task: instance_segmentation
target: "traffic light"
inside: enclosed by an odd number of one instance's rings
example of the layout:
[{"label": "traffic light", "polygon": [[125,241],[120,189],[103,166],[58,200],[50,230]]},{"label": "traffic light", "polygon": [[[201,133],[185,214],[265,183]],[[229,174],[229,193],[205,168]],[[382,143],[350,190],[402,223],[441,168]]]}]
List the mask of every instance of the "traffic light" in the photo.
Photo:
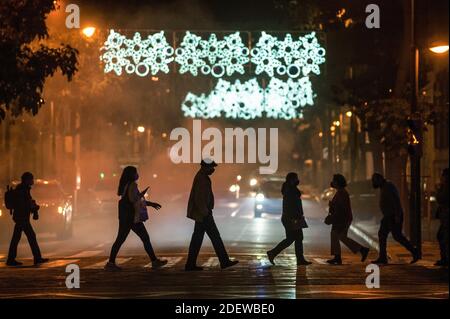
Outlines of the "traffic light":
[{"label": "traffic light", "polygon": [[423,121],[419,120],[408,119],[407,121],[408,133],[408,153],[412,156],[422,156],[422,146],[423,142],[422,133],[423,129],[422,126],[422,122]]}]

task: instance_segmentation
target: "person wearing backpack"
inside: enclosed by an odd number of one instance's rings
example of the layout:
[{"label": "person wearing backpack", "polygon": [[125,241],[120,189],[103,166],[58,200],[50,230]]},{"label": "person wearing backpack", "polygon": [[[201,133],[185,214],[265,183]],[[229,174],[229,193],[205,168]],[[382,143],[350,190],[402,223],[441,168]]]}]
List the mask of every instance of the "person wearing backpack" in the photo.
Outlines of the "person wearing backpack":
[{"label": "person wearing backpack", "polygon": [[34,257],[34,264],[37,265],[50,261],[46,258],[42,258],[41,252],[37,240],[36,235],[30,221],[30,215],[33,214],[33,219],[37,221],[39,207],[33,199],[31,195],[31,188],[34,183],[34,176],[29,172],[25,172],[21,177],[21,183],[13,190],[9,188],[5,197],[7,206],[12,212],[13,219],[15,223],[14,230],[10,245],[6,264],[9,266],[19,266],[23,264],[16,260],[17,253],[17,249],[23,231],[26,235]]},{"label": "person wearing backpack", "polygon": [[152,268],[158,268],[167,264],[167,260],[162,260],[157,258],[152,247],[148,233],[143,222],[148,219],[146,207],[150,206],[158,210],[162,207],[160,204],[144,200],[144,196],[148,188],[141,192],[139,192],[136,181],[140,178],[136,168],[132,166],[126,166],[123,171],[120,179],[117,193],[121,198],[119,202],[119,228],[117,237],[111,249],[109,260],[105,266],[105,270],[112,271],[117,271],[122,269],[115,263],[116,257],[121,247],[131,230],[137,234],[144,244],[145,249],[151,260],[152,264]]}]

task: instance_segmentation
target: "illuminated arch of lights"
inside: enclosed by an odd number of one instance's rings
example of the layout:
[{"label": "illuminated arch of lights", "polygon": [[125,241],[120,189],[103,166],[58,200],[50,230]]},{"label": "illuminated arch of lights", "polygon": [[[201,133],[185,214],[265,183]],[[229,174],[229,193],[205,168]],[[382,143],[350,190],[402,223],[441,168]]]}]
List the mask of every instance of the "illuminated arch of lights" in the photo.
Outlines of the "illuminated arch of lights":
[{"label": "illuminated arch of lights", "polygon": [[203,94],[198,96],[190,92],[186,96],[181,107],[186,117],[199,118],[205,119],[221,117],[237,119],[238,118],[247,120],[264,117],[279,119],[292,119],[302,117],[302,111],[305,106],[313,104],[314,95],[309,77],[305,76],[297,80],[289,79],[285,81],[273,77],[265,89],[261,87],[256,79],[252,79],[246,82],[242,83],[238,80],[233,83],[220,79],[215,87],[209,95]]},{"label": "illuminated arch of lights", "polygon": [[144,77],[150,74],[155,75],[159,72],[169,73],[169,63],[173,61],[174,49],[168,43],[163,31],[148,36],[144,39],[141,38],[141,34],[136,32],[131,40],[111,29],[110,33],[101,50],[104,51],[100,58],[104,63],[104,72],[107,73],[113,71],[120,76],[124,69],[127,74],[135,74],[139,76]]},{"label": "illuminated arch of lights", "polygon": [[276,75],[297,78],[313,73],[319,76],[320,72],[320,65],[325,62],[325,50],[319,43],[315,31],[295,39],[288,33],[282,41],[263,31],[255,46],[250,50],[244,44],[239,32],[228,35],[219,40],[216,34],[212,33],[207,40],[187,30],[179,46],[176,50],[169,45],[163,31],[142,38],[138,32],[130,39],[112,29],[102,48],[103,52],[100,59],[104,62],[104,73],[114,72],[120,76],[124,71],[129,74],[135,73],[140,76],[155,75],[159,72],[169,73],[169,64],[174,61],[179,65],[178,70],[180,74],[189,73],[196,77],[199,73],[206,75],[211,75],[217,78],[245,73],[245,65],[251,63],[255,65],[255,75],[265,74],[271,77]]}]

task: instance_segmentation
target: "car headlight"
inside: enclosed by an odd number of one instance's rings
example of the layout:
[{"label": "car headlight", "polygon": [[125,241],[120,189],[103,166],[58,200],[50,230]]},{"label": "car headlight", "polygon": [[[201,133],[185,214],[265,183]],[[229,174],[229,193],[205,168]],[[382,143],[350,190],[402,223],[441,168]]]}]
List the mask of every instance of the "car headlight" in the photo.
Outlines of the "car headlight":
[{"label": "car headlight", "polygon": [[257,206],[256,204],[256,209],[259,210],[261,210],[263,207],[263,205],[259,204]]},{"label": "car headlight", "polygon": [[1,209],[0,210],[0,217],[2,217],[3,213]]},{"label": "car headlight", "polygon": [[230,186],[229,191],[232,192],[236,192],[236,185],[234,184]]},{"label": "car headlight", "polygon": [[257,179],[253,178],[249,180],[251,181],[249,182],[250,186],[254,186],[257,185]]},{"label": "car headlight", "polygon": [[429,201],[432,202],[436,202],[436,197],[434,196],[430,196]]},{"label": "car headlight", "polygon": [[256,201],[257,201],[259,202],[264,201],[265,197],[264,195],[265,194],[259,193],[255,196]]},{"label": "car headlight", "polygon": [[63,214],[64,210],[63,207],[59,206],[57,210],[59,214]]}]

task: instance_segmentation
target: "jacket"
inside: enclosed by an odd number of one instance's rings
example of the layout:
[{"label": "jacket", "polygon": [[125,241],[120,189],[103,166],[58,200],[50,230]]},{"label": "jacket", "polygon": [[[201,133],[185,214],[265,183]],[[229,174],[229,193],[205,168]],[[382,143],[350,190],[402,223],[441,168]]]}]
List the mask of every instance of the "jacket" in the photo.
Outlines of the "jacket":
[{"label": "jacket", "polygon": [[214,207],[214,197],[212,189],[211,180],[207,174],[201,169],[195,175],[189,198],[187,210],[187,217],[196,221],[197,222],[202,222],[204,218],[211,214]]},{"label": "jacket", "polygon": [[332,222],[333,226],[338,225],[346,226],[351,224],[353,219],[350,198],[348,192],[344,189],[338,189],[332,200],[330,201],[329,212],[332,217]]},{"label": "jacket", "polygon": [[300,190],[296,187],[289,184],[285,182],[282,187],[281,192],[283,196],[283,203],[282,220],[288,220],[297,219],[303,217],[304,213],[302,203]]},{"label": "jacket", "polygon": [[25,185],[21,183],[16,188],[14,191],[17,192],[15,196],[16,196],[16,200],[15,207],[13,210],[13,220],[16,222],[25,221],[29,221],[30,216],[33,205],[33,199],[31,195],[31,187]]},{"label": "jacket", "polygon": [[403,219],[403,211],[400,199],[399,193],[395,185],[391,181],[387,181],[381,186],[380,197],[380,209],[384,217],[389,218],[393,218],[400,223]]}]

